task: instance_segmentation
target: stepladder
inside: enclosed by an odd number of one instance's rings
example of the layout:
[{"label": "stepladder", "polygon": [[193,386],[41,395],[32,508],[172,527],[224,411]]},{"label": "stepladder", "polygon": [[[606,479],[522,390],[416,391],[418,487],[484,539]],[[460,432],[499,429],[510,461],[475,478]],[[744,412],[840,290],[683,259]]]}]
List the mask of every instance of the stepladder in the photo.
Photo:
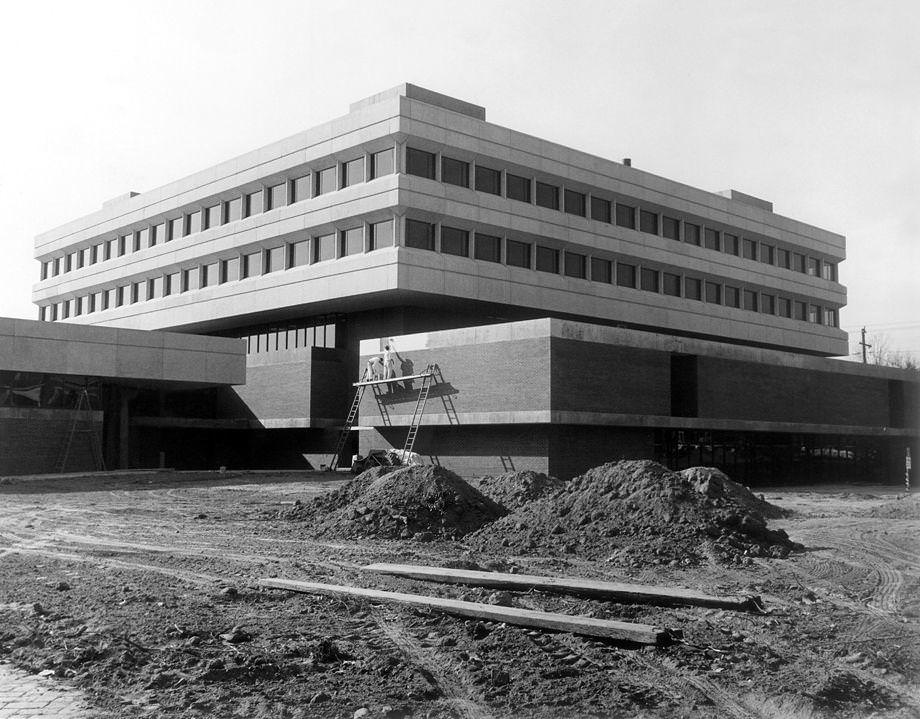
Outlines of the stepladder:
[{"label": "stepladder", "polygon": [[58,465],[58,472],[64,473],[73,452],[76,448],[80,438],[85,438],[88,443],[94,471],[106,471],[105,463],[101,443],[97,429],[94,425],[91,413],[92,405],[88,388],[84,385],[78,391],[77,399],[74,409],[74,417],[63,446]]}]

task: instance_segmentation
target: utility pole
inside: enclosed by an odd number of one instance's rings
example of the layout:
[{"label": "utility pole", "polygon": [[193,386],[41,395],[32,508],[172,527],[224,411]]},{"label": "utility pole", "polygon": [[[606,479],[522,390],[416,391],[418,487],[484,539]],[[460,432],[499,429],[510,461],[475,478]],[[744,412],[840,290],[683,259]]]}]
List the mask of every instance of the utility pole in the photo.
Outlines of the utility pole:
[{"label": "utility pole", "polygon": [[867,364],[867,349],[872,347],[872,345],[866,343],[866,328],[862,326],[861,333],[861,341],[859,344],[862,348],[862,360],[863,364]]}]

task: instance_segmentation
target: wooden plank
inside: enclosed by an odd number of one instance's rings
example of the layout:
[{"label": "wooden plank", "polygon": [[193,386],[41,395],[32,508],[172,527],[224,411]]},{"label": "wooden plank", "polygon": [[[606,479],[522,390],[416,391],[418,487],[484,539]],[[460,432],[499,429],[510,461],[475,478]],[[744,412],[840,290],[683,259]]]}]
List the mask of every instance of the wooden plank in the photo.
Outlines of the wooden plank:
[{"label": "wooden plank", "polygon": [[453,615],[525,626],[542,628],[644,644],[660,645],[668,641],[669,633],[653,626],[515,608],[434,597],[354,587],[279,579],[259,579],[258,584],[264,587],[316,594],[361,597],[371,600],[389,602],[436,610]]},{"label": "wooden plank", "polygon": [[433,376],[433,373],[425,373],[379,380],[365,380],[353,383],[353,387],[385,384],[402,382],[408,380],[418,379],[426,377]]},{"label": "wooden plank", "polygon": [[444,583],[452,583],[520,591],[535,589],[544,591],[575,594],[629,603],[641,603],[671,606],[701,606],[743,610],[756,609],[760,603],[758,598],[747,596],[712,596],[686,589],[635,584],[617,583],[577,578],[565,578],[456,569],[442,567],[379,563],[361,567],[365,571]]}]

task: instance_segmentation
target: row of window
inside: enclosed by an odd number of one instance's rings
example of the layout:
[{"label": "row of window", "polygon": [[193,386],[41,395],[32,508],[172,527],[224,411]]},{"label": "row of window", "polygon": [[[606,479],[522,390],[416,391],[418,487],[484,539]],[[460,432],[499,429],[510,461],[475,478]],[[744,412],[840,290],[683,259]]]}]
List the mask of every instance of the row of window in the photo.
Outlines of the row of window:
[{"label": "row of window", "polygon": [[40,275],[43,280],[151,247],[291,204],[305,200],[394,172],[394,150],[390,148],[375,153],[371,153],[290,179],[233,198],[184,212],[181,216],[122,233],[88,247],[42,262]]},{"label": "row of window", "polygon": [[836,264],[766,242],[742,237],[737,233],[703,225],[632,204],[574,190],[476,163],[472,170],[470,163],[440,154],[440,175],[438,175],[438,155],[409,146],[406,151],[406,173],[476,190],[622,227],[695,245],[837,282]]},{"label": "row of window", "polygon": [[282,326],[275,326],[237,333],[232,335],[246,340],[248,354],[262,353],[310,347],[333,348],[337,346],[337,325],[334,316],[319,316],[303,321]]}]

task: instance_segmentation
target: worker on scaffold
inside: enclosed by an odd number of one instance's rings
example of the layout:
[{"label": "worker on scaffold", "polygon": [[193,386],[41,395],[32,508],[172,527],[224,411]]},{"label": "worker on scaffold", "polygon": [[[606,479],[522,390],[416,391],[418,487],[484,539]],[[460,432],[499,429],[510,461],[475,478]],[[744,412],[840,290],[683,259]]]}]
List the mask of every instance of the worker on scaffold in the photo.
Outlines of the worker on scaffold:
[{"label": "worker on scaffold", "polygon": [[[395,344],[393,338],[389,338],[389,343],[384,347],[383,361],[384,379],[390,380],[396,378],[396,360],[399,356],[395,348]],[[388,392],[394,392],[395,390],[392,384],[388,384]]]}]

